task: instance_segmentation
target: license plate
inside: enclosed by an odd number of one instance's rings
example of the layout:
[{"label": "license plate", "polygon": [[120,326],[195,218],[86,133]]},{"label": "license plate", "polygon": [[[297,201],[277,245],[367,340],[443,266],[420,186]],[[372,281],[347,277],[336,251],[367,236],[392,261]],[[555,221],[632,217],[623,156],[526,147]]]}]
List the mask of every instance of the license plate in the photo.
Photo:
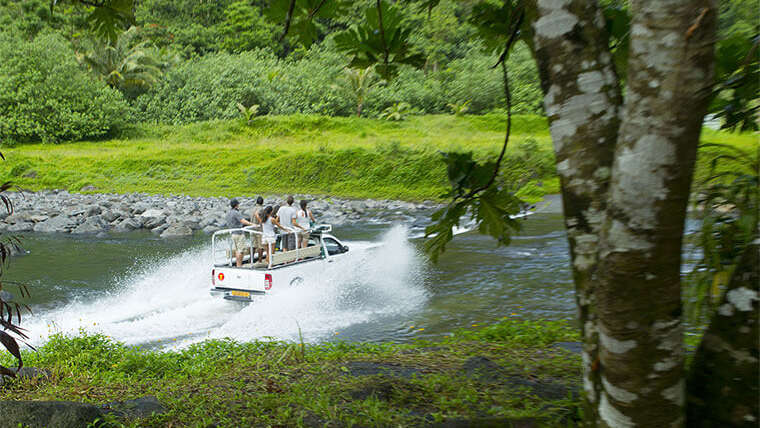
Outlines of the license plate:
[{"label": "license plate", "polygon": [[249,292],[237,291],[230,291],[230,293],[232,296],[245,297],[250,297],[250,293]]}]

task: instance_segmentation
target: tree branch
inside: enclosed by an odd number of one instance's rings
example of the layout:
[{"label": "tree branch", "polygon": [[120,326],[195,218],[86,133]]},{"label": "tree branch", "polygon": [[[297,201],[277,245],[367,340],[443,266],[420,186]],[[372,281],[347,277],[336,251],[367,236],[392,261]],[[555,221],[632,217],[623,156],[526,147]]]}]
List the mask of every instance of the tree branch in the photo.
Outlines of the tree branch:
[{"label": "tree branch", "polygon": [[285,24],[283,32],[281,36],[280,37],[279,42],[282,42],[287,35],[288,34],[292,19],[295,6],[296,0],[291,0],[289,6],[288,12],[287,12]]},{"label": "tree branch", "polygon": [[319,11],[326,1],[327,0],[321,0],[319,4],[316,7],[316,8],[311,11],[308,16],[308,20],[311,20]]},{"label": "tree branch", "polygon": [[478,193],[491,187],[498,176],[500,165],[504,157],[511,133],[512,112],[511,93],[509,86],[508,75],[505,59],[509,51],[516,40],[525,15],[521,2],[519,9],[519,14],[511,33],[505,45],[505,48],[496,64],[492,67],[502,66],[503,81],[504,87],[507,110],[507,126],[505,138],[501,151],[497,159],[492,176],[485,185],[472,190],[461,198],[468,199],[473,197]]}]

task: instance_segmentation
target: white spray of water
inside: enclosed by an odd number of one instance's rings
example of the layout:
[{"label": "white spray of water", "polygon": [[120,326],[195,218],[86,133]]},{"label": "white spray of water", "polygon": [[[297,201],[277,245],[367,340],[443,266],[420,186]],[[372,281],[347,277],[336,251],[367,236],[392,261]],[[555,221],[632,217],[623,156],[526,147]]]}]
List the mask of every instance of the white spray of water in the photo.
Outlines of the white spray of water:
[{"label": "white spray of water", "polygon": [[305,340],[313,342],[323,340],[354,324],[365,322],[384,316],[410,312],[421,306],[427,298],[423,283],[422,260],[408,242],[406,229],[397,225],[388,231],[379,243],[349,242],[350,250],[346,256],[338,258],[317,278],[306,278],[303,284],[274,290],[268,295],[259,297],[246,306],[210,296],[210,252],[209,248],[190,250],[178,256],[144,265],[137,273],[119,281],[117,291],[88,302],[75,302],[64,307],[30,317],[25,323],[33,343],[42,343],[52,333],[74,334],[81,330],[101,333],[128,344],[156,344],[160,346],[179,346],[209,338],[229,337],[241,341],[267,337],[286,340],[299,340],[299,328]]}]

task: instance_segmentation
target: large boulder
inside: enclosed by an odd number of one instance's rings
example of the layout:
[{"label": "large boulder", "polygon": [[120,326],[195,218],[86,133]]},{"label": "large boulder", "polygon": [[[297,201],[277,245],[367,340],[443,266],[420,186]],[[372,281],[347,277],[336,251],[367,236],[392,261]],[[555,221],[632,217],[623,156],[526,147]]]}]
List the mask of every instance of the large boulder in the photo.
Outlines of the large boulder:
[{"label": "large boulder", "polygon": [[87,207],[83,205],[76,205],[68,207],[67,207],[63,209],[63,214],[71,217],[85,214],[88,210],[88,207]]},{"label": "large boulder", "polygon": [[10,233],[18,233],[31,232],[34,228],[34,224],[27,222],[18,222],[20,223],[13,224],[6,227],[5,230]]},{"label": "large boulder", "polygon": [[92,216],[94,217],[89,217],[81,224],[71,231],[72,234],[96,234],[108,230],[109,226],[108,222],[99,216]]},{"label": "large boulder", "polygon": [[160,226],[166,222],[166,216],[162,215],[154,217],[144,217],[143,220],[143,226],[147,229],[153,229],[159,226]]},{"label": "large boulder", "polygon": [[85,206],[85,212],[84,214],[88,217],[101,214],[102,210],[100,206],[96,204],[93,204]]},{"label": "large boulder", "polygon": [[104,210],[102,214],[102,218],[110,223],[118,219],[119,217],[119,213],[112,210]]},{"label": "large boulder", "polygon": [[33,229],[35,232],[52,233],[66,233],[77,226],[77,220],[66,215],[58,215],[47,220],[36,224]]},{"label": "large boulder", "polygon": [[27,220],[32,222],[37,223],[45,221],[50,218],[48,215],[39,213],[30,213]]},{"label": "large boulder", "polygon": [[131,210],[132,213],[138,215],[136,214],[141,214],[150,209],[151,208],[150,204],[143,202],[139,202],[132,205]]},{"label": "large boulder", "polygon": [[0,428],[16,428],[21,426],[31,428],[59,428],[82,427],[90,426],[95,419],[103,418],[103,412],[95,405],[83,403],[60,401],[0,401]]},{"label": "large boulder", "polygon": [[29,212],[23,211],[17,211],[10,215],[5,218],[5,223],[13,224],[32,221],[29,219],[30,215]]},{"label": "large boulder", "polygon": [[146,210],[140,214],[143,217],[158,217],[165,216],[165,214],[163,210],[151,208]]},{"label": "large boulder", "polygon": [[[31,381],[44,380],[49,379],[51,375],[50,371],[46,369],[40,369],[33,367],[28,367],[24,366],[16,374],[15,378],[4,376],[0,376],[0,388],[15,381],[22,380],[27,382]],[[4,298],[3,300],[9,301],[10,299]]]},{"label": "large boulder", "polygon": [[176,223],[172,224],[162,232],[160,236],[163,238],[175,237],[188,236],[192,235],[193,231],[190,226],[184,223]]},{"label": "large boulder", "polygon": [[126,218],[116,224],[113,229],[114,232],[126,232],[138,229],[142,227],[142,221],[135,218]]}]

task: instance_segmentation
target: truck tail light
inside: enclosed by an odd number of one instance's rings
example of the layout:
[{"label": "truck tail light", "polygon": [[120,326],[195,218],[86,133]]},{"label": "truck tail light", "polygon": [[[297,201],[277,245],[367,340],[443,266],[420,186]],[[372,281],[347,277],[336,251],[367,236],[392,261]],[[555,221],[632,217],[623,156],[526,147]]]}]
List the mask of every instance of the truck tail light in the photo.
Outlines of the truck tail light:
[{"label": "truck tail light", "polygon": [[272,287],[272,275],[267,273],[264,278],[264,286],[265,290],[270,290]]}]

